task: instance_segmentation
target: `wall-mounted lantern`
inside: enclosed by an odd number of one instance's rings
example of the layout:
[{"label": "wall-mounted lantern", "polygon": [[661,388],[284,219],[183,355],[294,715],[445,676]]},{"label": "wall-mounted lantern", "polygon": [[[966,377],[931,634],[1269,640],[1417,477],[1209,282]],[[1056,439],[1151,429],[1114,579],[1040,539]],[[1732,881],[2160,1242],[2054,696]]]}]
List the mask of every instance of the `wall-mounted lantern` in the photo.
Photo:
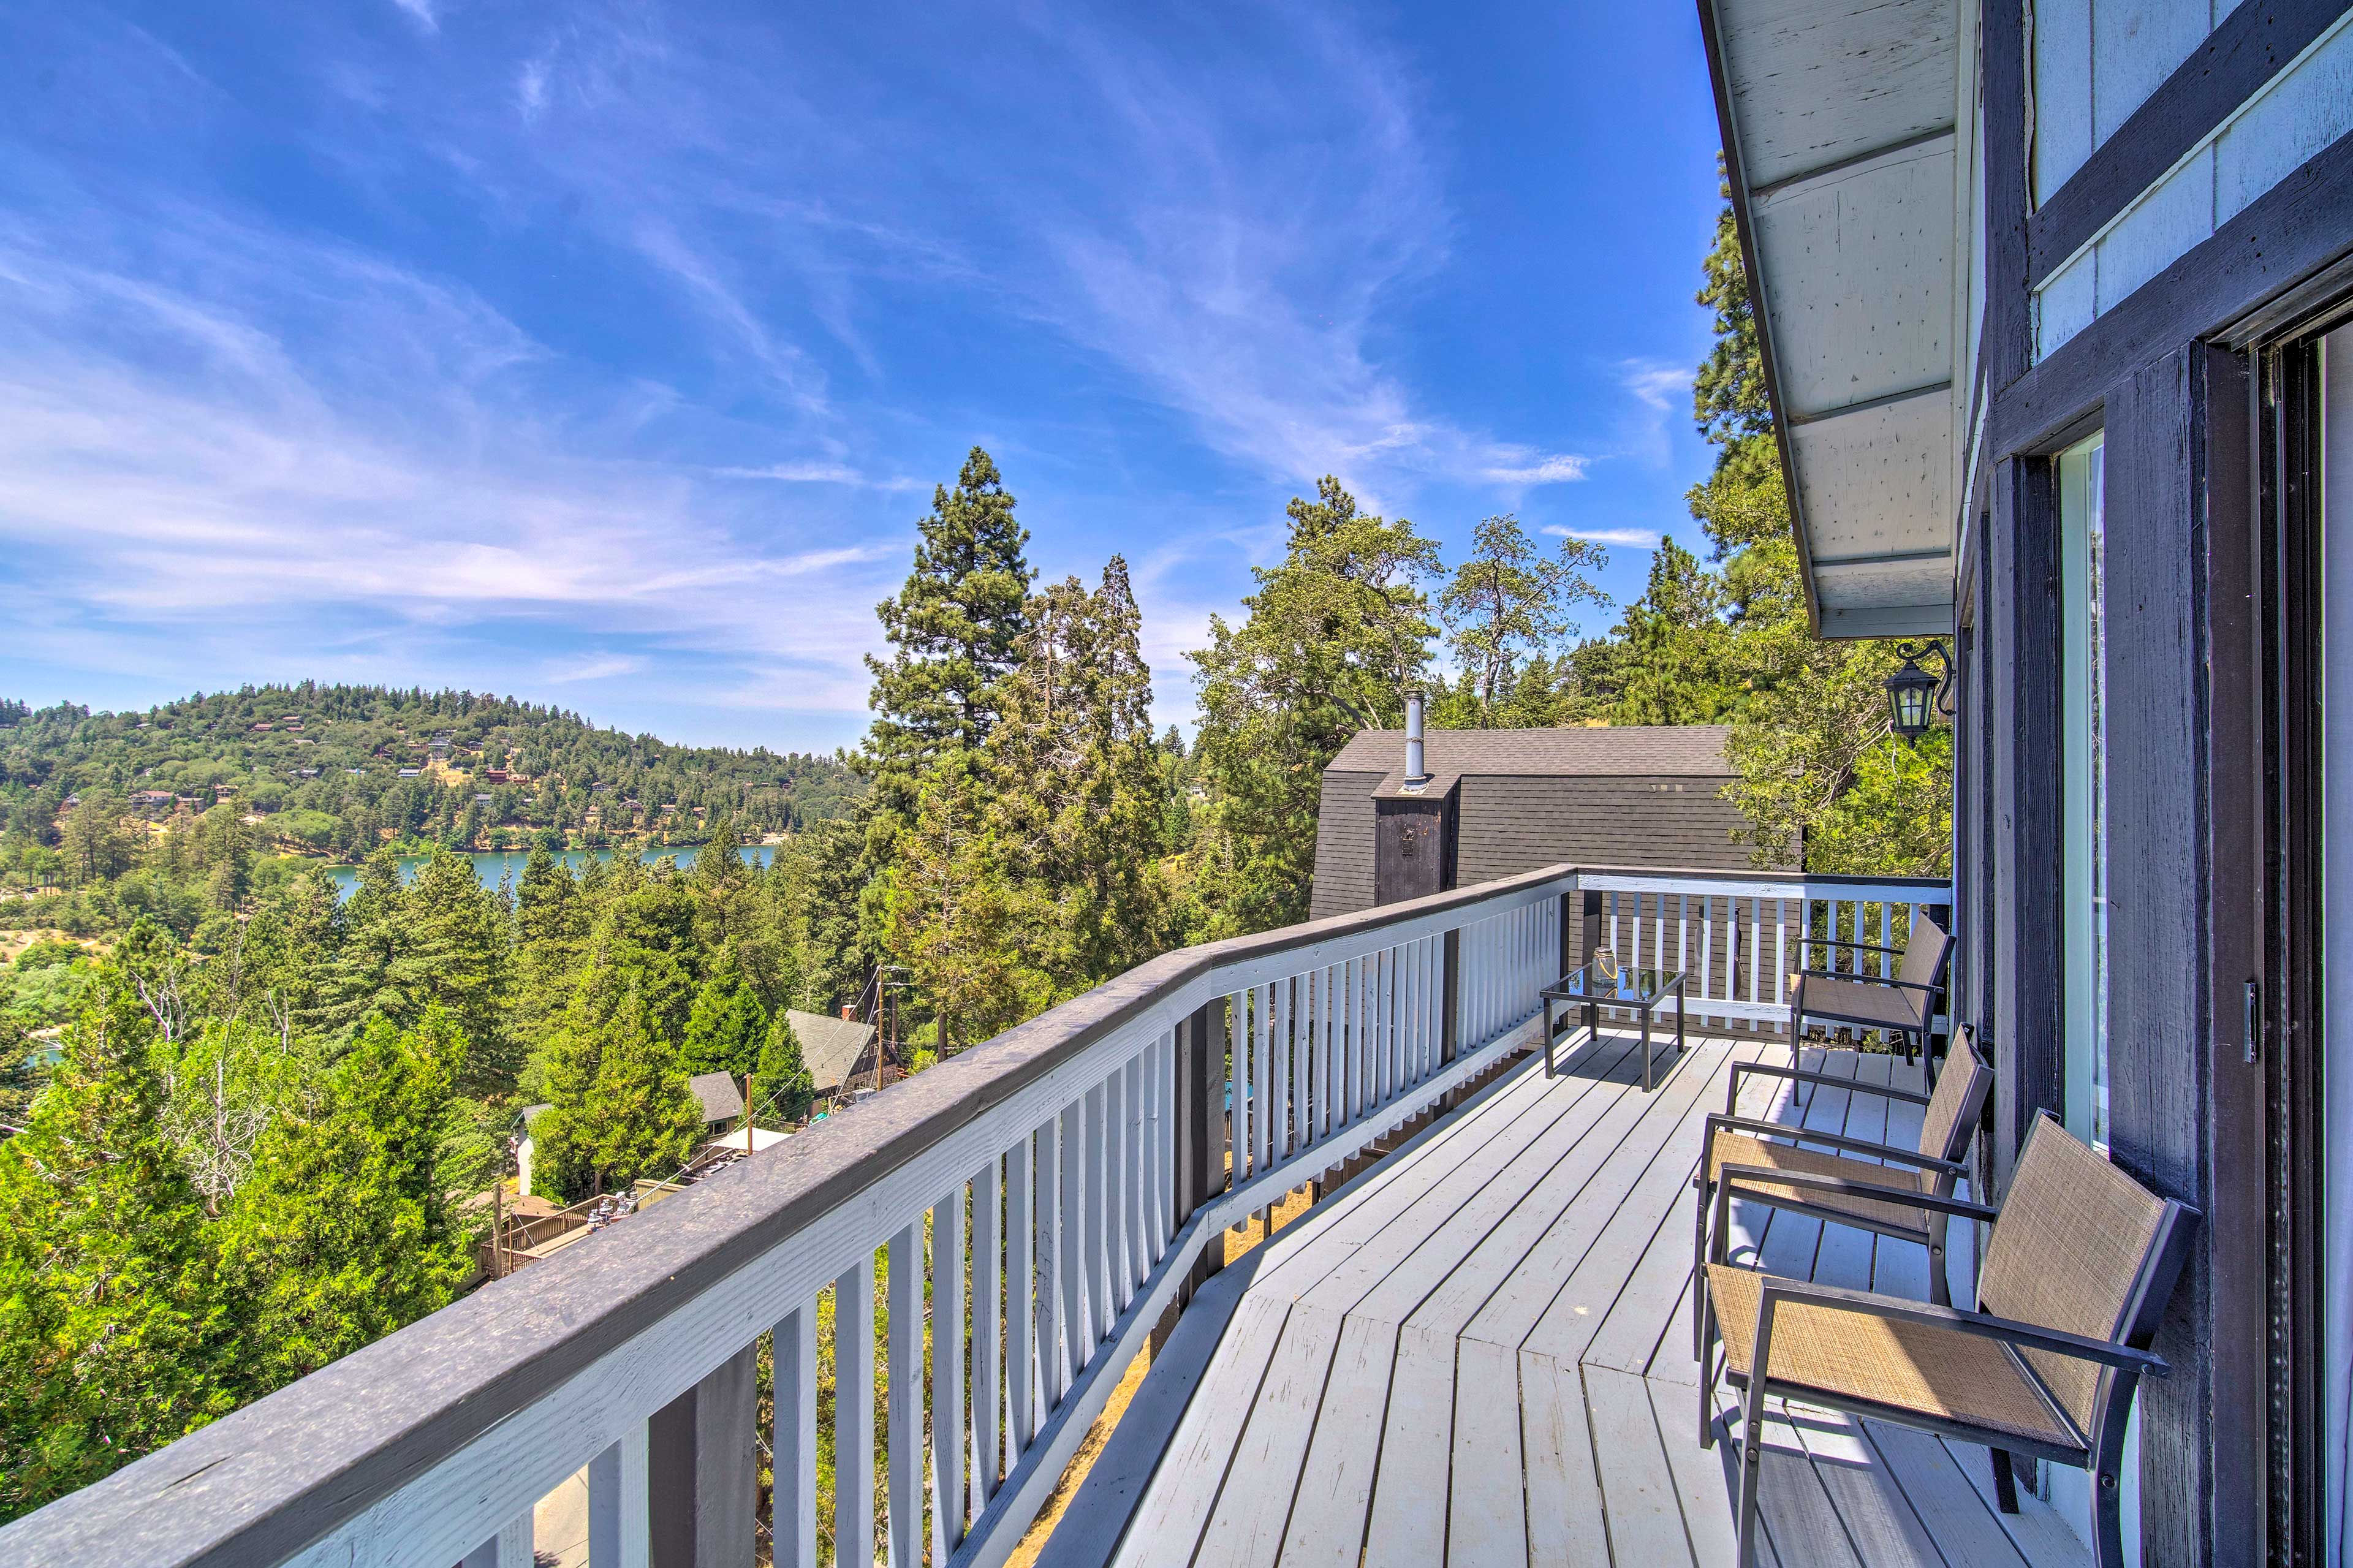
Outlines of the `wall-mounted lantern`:
[{"label": "wall-mounted lantern", "polygon": [[[1927,731],[1935,715],[1952,716],[1950,690],[1952,669],[1949,656],[1940,639],[1898,643],[1895,651],[1904,661],[1901,667],[1888,677],[1886,684],[1891,708],[1891,724],[1894,732],[1910,743]],[[1939,665],[1941,674],[1932,674],[1922,668],[1919,660],[1933,657]]]}]

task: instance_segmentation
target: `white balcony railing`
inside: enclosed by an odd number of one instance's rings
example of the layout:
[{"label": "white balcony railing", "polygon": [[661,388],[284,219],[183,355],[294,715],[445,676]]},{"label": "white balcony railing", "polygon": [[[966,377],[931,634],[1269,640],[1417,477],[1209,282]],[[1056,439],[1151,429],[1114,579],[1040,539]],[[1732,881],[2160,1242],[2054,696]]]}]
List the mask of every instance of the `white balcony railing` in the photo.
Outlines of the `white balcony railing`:
[{"label": "white balcony railing", "polygon": [[[1629,959],[1687,969],[1694,1017],[1778,1026],[1780,976],[1811,937],[1875,931],[1899,946],[1921,908],[1947,899],[1944,883],[1557,868],[1430,898],[1163,955],[659,1206],[418,1322],[0,1531],[0,1561],[67,1565],[335,1564],[342,1568],[523,1568],[532,1562],[533,1504],[586,1468],[592,1568],[751,1563],[764,1526],[777,1564],[815,1565],[819,1558],[818,1384],[833,1377],[831,1531],[843,1561],[992,1568],[1011,1552],[1150,1329],[1200,1276],[1226,1228],[1347,1160],[1537,1037],[1538,990],[1599,941]],[[774,1498],[763,1524],[754,1437],[758,1348],[772,1350]],[[878,1481],[873,1373],[887,1368],[884,1472]],[[890,1321],[880,1346],[871,1308],[880,1252]],[[832,1292],[832,1352],[820,1367],[820,1296]]]}]

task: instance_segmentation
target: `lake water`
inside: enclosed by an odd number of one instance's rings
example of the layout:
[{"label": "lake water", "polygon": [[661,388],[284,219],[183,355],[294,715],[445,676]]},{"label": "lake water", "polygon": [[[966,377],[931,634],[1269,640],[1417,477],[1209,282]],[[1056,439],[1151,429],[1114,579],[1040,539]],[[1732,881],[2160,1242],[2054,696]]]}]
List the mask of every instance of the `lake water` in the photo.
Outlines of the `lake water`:
[{"label": "lake water", "polygon": [[[495,888],[506,878],[520,883],[529,855],[529,851],[474,852],[466,857],[472,861],[478,878],[485,887]],[[674,858],[681,870],[691,868],[700,853],[699,846],[645,849],[638,858],[649,865],[666,857]],[[555,858],[576,871],[589,860],[610,861],[615,852],[611,850],[559,852]],[[349,896],[357,884],[357,867],[339,864],[329,868],[337,886],[339,898]],[[765,867],[773,861],[776,846],[744,846],[739,852],[747,863]],[[398,861],[404,881],[412,879],[426,858],[406,856]]]}]

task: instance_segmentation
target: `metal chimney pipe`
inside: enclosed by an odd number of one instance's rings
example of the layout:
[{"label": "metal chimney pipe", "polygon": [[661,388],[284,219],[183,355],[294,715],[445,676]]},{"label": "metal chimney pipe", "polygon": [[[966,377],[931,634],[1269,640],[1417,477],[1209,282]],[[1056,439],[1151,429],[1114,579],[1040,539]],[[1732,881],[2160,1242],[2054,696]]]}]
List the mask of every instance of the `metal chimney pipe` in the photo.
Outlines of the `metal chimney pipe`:
[{"label": "metal chimney pipe", "polygon": [[1418,689],[1406,692],[1406,740],[1405,783],[1409,785],[1419,785],[1426,781],[1424,737],[1424,693]]}]

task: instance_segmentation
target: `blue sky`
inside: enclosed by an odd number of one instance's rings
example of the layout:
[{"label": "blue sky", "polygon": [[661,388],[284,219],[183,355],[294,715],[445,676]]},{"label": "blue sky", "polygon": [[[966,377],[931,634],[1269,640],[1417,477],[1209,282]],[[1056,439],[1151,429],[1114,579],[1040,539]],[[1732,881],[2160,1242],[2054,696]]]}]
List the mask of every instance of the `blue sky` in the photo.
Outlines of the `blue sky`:
[{"label": "blue sky", "polygon": [[873,604],[904,577],[916,518],[976,442],[997,457],[1045,574],[1093,575],[1116,549],[1135,573],[1163,718],[1191,711],[1186,649],[1280,550],[1283,502],[1328,471],[1457,552],[1491,511],[1612,542],[1606,587],[1636,595],[1659,531],[1696,542],[1681,497],[1708,463],[1689,421],[1689,375],[1708,338],[1693,294],[1714,216],[1715,124],[1689,5],[1045,6],[521,4],[465,0],[155,7],[6,3],[0,109],[0,694],[122,709],[245,682],[311,677],[512,692],[680,741],[829,750],[861,732]]}]

